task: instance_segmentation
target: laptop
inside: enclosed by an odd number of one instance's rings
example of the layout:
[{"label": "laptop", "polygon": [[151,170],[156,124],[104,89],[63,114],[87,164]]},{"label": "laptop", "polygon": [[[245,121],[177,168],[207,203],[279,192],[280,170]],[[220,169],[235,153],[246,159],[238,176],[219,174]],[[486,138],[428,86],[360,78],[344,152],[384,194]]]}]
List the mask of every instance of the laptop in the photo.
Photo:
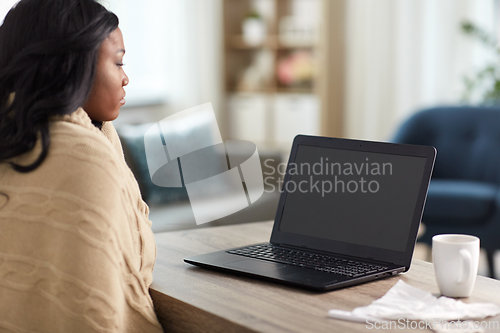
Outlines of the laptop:
[{"label": "laptop", "polygon": [[395,275],[409,270],[437,150],[433,147],[299,135],[294,139],[282,186],[280,198],[269,242],[198,255],[183,260],[187,263],[207,268],[236,273],[314,290],[326,291],[350,286]]}]

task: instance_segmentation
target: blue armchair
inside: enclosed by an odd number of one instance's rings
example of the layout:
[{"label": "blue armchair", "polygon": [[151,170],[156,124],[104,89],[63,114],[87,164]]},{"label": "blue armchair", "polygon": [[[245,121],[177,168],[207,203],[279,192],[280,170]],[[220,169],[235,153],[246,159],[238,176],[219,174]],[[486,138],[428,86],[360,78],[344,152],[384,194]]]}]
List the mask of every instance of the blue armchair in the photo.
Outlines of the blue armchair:
[{"label": "blue armchair", "polygon": [[410,117],[399,129],[393,141],[399,143],[430,145],[436,147],[438,152],[422,221],[426,227],[426,233],[418,240],[431,245],[433,235],[445,233],[460,233],[474,235],[480,238],[481,246],[487,254],[490,276],[494,277],[494,252],[500,248],[500,109],[496,108],[464,106],[460,107],[439,107],[421,111]]}]

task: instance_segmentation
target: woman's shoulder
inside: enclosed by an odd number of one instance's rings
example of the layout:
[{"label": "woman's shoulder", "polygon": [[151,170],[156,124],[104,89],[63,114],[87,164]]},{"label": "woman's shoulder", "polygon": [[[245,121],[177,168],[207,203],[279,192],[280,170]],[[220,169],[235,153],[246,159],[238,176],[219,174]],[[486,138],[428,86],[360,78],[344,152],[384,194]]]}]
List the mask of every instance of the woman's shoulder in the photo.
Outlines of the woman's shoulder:
[{"label": "woman's shoulder", "polygon": [[[20,173],[12,169],[8,163],[2,163],[0,170],[0,180],[4,186],[11,184],[18,188],[42,188],[47,191],[65,192],[69,194],[73,193],[77,195],[94,201],[98,191],[105,191],[110,194],[120,188],[124,170],[124,164],[120,155],[108,137],[92,124],[90,119],[81,108],[71,114],[51,119],[49,128],[50,144],[47,155],[39,167],[28,173]],[[33,149],[29,152],[14,158],[12,162],[21,165],[28,165],[37,159],[42,151],[42,146],[40,138]]]},{"label": "woman's shoulder", "polygon": [[[28,190],[28,188],[40,188],[47,192],[64,193],[78,197],[95,204],[108,204],[112,198],[116,199],[128,178],[127,168],[122,153],[114,140],[119,140],[111,124],[106,124],[106,134],[94,126],[83,109],[79,109],[72,114],[52,119],[50,125],[50,144],[47,156],[39,167],[28,173],[19,173],[15,171],[6,163],[0,164],[0,187],[14,191]],[[40,139],[33,150],[27,153],[14,158],[13,162],[20,165],[30,165],[42,152]]]},{"label": "woman's shoulder", "polygon": [[73,158],[84,157],[88,162],[103,163],[108,163],[117,158],[123,160],[123,155],[118,136],[112,124],[108,122],[104,122],[102,131],[92,124],[91,120],[83,109],[79,109],[68,115],[51,118],[50,135],[50,145],[49,156],[59,156],[63,155],[69,158]]},{"label": "woman's shoulder", "polygon": [[73,113],[61,116],[55,116],[50,119],[50,132],[51,142],[59,142],[58,140],[62,139],[64,143],[73,144],[78,142],[93,141],[99,141],[106,142],[106,138],[101,131],[93,123],[85,111],[81,107],[75,111]]}]

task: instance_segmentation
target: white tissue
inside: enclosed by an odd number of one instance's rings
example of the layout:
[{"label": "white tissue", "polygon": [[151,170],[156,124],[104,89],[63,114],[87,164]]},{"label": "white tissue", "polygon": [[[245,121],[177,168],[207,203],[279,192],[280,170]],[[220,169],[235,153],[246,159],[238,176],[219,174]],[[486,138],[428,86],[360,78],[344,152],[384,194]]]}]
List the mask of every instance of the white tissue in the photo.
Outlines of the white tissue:
[{"label": "white tissue", "polygon": [[383,296],[367,306],[355,308],[352,312],[333,309],[329,311],[329,316],[333,318],[358,322],[392,320],[398,320],[402,318],[412,320],[427,320],[437,318],[444,321],[451,320],[482,319],[490,316],[494,316],[500,313],[500,306],[492,303],[478,303],[466,304],[461,301],[442,296],[437,298],[430,293],[411,286],[400,280]]}]

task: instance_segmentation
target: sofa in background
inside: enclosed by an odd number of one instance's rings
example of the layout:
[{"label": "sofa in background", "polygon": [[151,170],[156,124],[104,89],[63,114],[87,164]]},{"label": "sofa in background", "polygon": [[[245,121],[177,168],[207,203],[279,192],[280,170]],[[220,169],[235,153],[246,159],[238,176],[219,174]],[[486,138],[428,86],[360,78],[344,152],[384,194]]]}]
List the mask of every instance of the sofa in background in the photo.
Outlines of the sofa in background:
[{"label": "sofa in background", "polygon": [[455,107],[440,107],[423,110],[415,114],[403,123],[393,140],[397,143],[428,145],[437,147],[437,156],[422,220],[427,230],[419,240],[432,246],[432,236],[445,233],[471,234],[480,238],[481,247],[486,250],[491,277],[494,277],[494,252],[500,248],[500,108],[486,107],[459,106]]},{"label": "sofa in background", "polygon": [[[123,125],[116,128],[122,143],[126,161],[137,179],[143,198],[150,208],[150,219],[153,223],[152,228],[154,232],[159,232],[200,227],[261,221],[274,219],[279,198],[279,193],[275,178],[268,182],[271,186],[266,186],[263,195],[253,204],[234,214],[197,226],[185,187],[161,187],[152,183],[149,173],[144,146],[144,133],[156,123],[147,123],[136,125]],[[282,159],[280,154],[277,150],[264,151],[259,149],[259,154],[264,172],[270,165],[275,170]],[[195,123],[190,129],[198,134],[204,129],[198,128]],[[184,134],[189,137],[189,130]]]}]

